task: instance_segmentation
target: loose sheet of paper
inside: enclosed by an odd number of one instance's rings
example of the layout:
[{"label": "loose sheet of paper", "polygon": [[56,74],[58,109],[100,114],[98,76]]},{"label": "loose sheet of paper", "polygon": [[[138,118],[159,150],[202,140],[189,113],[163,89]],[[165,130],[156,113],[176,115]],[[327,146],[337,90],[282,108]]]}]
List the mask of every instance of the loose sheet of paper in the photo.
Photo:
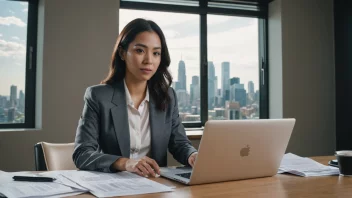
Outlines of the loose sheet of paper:
[{"label": "loose sheet of paper", "polygon": [[76,172],[76,170],[62,170],[58,171],[51,171],[40,173],[38,175],[46,177],[50,177],[55,178],[57,179],[53,182],[61,184],[77,189],[88,192],[89,190],[83,187],[69,179],[62,175],[64,173],[70,174],[70,172]]},{"label": "loose sheet of paper", "polygon": [[278,173],[280,173],[289,172],[289,173],[301,176],[318,176],[335,175],[339,175],[339,169],[335,167],[327,166],[326,166],[315,161],[309,158],[306,158],[300,157],[291,153],[286,153],[288,154],[285,154],[281,162]]},{"label": "loose sheet of paper", "polygon": [[87,189],[94,195],[98,197],[103,197],[122,196],[142,194],[164,192],[173,191],[173,189],[171,188],[153,181],[128,172],[108,173],[95,172],[87,171],[77,171],[75,172],[68,172],[62,173],[62,175],[78,184],[83,187]]}]

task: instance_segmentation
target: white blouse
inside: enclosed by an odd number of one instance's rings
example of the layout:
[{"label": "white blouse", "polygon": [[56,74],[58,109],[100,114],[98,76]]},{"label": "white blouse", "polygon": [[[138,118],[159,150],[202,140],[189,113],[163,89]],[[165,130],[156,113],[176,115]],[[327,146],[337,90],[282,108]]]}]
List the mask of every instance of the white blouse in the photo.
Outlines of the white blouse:
[{"label": "white blouse", "polygon": [[149,156],[151,141],[150,129],[149,116],[149,92],[148,87],[146,91],[146,96],[137,109],[135,107],[127,86],[125,80],[124,82],[127,105],[128,117],[130,136],[130,159],[139,159],[145,156]]}]

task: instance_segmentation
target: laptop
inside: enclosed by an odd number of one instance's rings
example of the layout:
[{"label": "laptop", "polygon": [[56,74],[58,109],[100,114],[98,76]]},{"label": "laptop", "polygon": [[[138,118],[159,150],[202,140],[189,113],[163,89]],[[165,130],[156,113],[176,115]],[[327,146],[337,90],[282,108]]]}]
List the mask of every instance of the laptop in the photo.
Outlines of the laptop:
[{"label": "laptop", "polygon": [[265,177],[276,175],[290,138],[295,123],[295,119],[259,119],[257,120],[209,120],[205,125],[202,138],[199,146],[198,153],[193,169],[189,167],[161,167],[161,176],[189,185],[201,184],[237,180]]}]

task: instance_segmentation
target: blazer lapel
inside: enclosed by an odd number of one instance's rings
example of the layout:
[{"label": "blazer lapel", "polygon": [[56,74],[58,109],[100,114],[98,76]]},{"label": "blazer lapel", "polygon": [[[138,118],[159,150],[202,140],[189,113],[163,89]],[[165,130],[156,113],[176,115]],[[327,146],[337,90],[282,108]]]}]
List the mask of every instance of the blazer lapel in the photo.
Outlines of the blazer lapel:
[{"label": "blazer lapel", "polygon": [[162,111],[157,109],[155,102],[152,96],[150,98],[150,106],[149,110],[150,114],[150,121],[151,141],[151,157],[154,158],[157,156],[158,156],[157,153],[159,149],[160,145],[160,138],[162,138],[164,127],[165,119],[165,115],[164,117],[165,112]]},{"label": "blazer lapel", "polygon": [[119,144],[120,150],[123,157],[130,157],[130,136],[128,119],[127,106],[125,92],[123,81],[120,81],[115,84],[114,94],[113,96],[112,103],[116,105],[116,106],[111,109],[111,113],[113,121],[114,127],[118,144]]}]

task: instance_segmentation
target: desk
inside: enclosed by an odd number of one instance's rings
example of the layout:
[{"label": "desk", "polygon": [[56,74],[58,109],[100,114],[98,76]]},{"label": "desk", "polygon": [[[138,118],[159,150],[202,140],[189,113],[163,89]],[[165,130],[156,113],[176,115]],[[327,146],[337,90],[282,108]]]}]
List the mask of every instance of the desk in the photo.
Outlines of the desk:
[{"label": "desk", "polygon": [[[286,198],[284,197],[291,198],[302,197],[309,198],[324,197],[328,198],[335,197],[352,197],[352,177],[334,176],[312,177],[303,177],[286,174],[278,174],[272,177],[235,181],[209,184],[190,186],[188,186],[162,178],[153,178],[154,181],[167,185],[177,186],[174,192],[141,195],[135,196],[126,196],[129,198],[148,198],[161,197],[166,198],[170,197],[174,198],[197,197],[243,197]],[[334,159],[334,157],[331,156],[327,157],[313,157],[311,158],[323,164],[327,164],[329,160]],[[75,197],[83,198],[86,197],[94,197],[90,194],[83,194]]]}]

